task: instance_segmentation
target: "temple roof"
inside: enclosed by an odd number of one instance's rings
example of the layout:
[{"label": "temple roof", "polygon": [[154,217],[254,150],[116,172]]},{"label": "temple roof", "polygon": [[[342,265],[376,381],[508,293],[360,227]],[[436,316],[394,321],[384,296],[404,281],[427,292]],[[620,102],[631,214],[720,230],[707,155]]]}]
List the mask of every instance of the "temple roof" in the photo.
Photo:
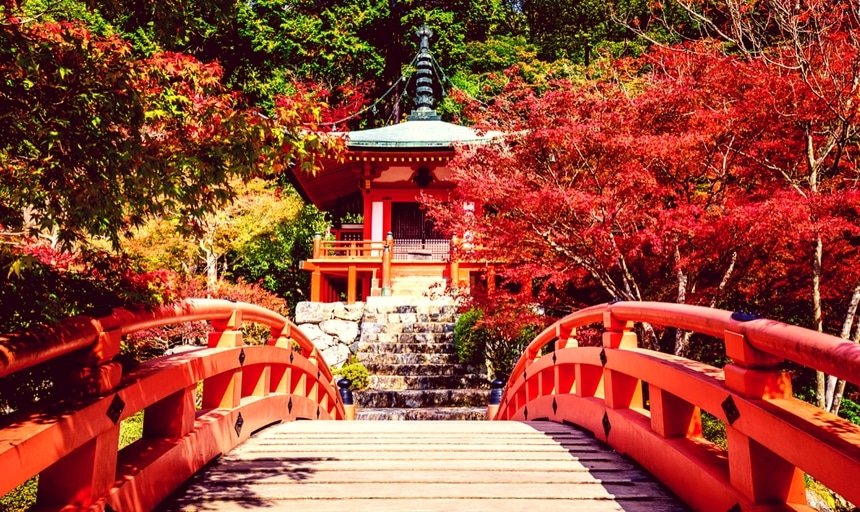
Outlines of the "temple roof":
[{"label": "temple roof", "polygon": [[430,149],[446,149],[453,148],[454,144],[463,144],[484,142],[500,135],[496,132],[489,132],[482,134],[471,128],[437,120],[409,120],[402,123],[376,128],[345,133],[348,148],[357,150],[406,148],[413,149],[425,148]]},{"label": "temple roof", "polygon": [[401,149],[418,150],[452,150],[455,143],[480,143],[496,137],[498,133],[480,134],[471,128],[442,121],[433,106],[436,102],[435,91],[444,90],[438,82],[438,77],[434,69],[429,39],[434,33],[426,26],[422,26],[416,31],[420,39],[419,51],[416,57],[415,86],[415,106],[405,122],[382,127],[356,131],[342,134],[347,140],[347,147],[352,150],[365,151]]},{"label": "temple roof", "polygon": [[301,195],[322,210],[331,211],[342,207],[356,197],[361,202],[362,190],[368,191],[373,180],[379,179],[382,173],[390,172],[382,186],[414,186],[408,175],[402,176],[404,169],[414,173],[419,166],[424,168],[445,166],[454,155],[456,146],[484,143],[501,136],[501,132],[479,132],[472,128],[442,121],[435,108],[437,91],[445,92],[438,81],[429,47],[432,31],[424,25],[416,33],[421,39],[419,52],[415,59],[416,67],[414,75],[414,107],[405,122],[381,127],[333,134],[344,138],[348,150],[343,160],[330,160],[325,162],[322,169],[314,175],[298,172],[290,173],[291,180]]}]

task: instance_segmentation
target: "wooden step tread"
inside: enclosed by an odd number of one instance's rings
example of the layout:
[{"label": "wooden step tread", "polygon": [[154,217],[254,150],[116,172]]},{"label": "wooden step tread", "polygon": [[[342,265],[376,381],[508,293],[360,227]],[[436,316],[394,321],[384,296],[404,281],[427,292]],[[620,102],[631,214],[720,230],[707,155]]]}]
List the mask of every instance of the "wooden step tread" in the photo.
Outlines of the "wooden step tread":
[{"label": "wooden step tread", "polygon": [[434,421],[417,422],[306,422],[279,424],[262,431],[199,474],[159,508],[166,511],[251,510],[261,508],[325,511],[344,510],[407,510],[434,511],[451,510],[504,512],[510,510],[634,510],[674,511],[687,510],[645,472],[588,435],[572,427],[546,422]]}]

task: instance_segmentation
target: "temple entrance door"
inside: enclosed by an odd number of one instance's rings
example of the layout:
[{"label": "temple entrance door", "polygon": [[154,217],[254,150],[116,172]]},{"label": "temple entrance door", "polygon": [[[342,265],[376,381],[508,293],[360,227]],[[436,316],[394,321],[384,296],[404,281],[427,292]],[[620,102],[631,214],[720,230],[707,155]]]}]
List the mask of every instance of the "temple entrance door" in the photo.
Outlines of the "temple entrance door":
[{"label": "temple entrance door", "polygon": [[394,202],[392,206],[392,232],[394,239],[394,251],[393,255],[395,260],[447,260],[449,253],[449,241],[436,230],[431,219],[427,216],[418,203],[412,202]]}]

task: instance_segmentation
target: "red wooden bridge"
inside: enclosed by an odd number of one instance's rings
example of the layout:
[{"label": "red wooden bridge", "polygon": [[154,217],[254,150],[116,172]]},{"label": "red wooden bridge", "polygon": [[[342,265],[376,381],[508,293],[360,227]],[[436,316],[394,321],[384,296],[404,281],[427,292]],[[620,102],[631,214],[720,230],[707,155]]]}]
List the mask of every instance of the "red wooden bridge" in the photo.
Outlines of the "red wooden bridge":
[{"label": "red wooden bridge", "polygon": [[[117,310],[102,318],[76,317],[49,329],[0,338],[0,377],[60,358],[70,358],[81,371],[55,384],[86,391],[79,399],[47,404],[6,417],[0,429],[0,495],[38,475],[38,509],[148,510],[160,506],[169,510],[209,510],[304,506],[318,510],[372,509],[377,510],[520,510],[533,506],[549,509],[652,510],[807,510],[804,473],[856,504],[860,502],[860,428],[793,397],[789,374],[781,368],[785,359],[860,384],[860,346],[834,337],[766,319],[733,318],[732,312],[674,304],[627,302],[599,305],[573,313],[537,335],[518,363],[499,403],[487,412],[496,422],[459,423],[295,422],[291,420],[344,420],[350,416],[332,382],[331,373],[314,346],[285,317],[253,305],[216,300],[190,300],[176,307],[147,312]],[[154,327],[203,320],[213,324],[209,347],[153,360],[124,375],[116,358],[124,335]],[[638,322],[681,328],[721,339],[730,362],[723,369],[638,347],[633,325]],[[728,438],[725,450],[702,438],[701,410],[724,422]],[[143,438],[118,450],[119,423],[144,410]],[[240,329],[245,321],[267,326],[272,334],[266,345],[244,346]],[[577,329],[588,326],[602,327],[602,347],[578,346]]]}]

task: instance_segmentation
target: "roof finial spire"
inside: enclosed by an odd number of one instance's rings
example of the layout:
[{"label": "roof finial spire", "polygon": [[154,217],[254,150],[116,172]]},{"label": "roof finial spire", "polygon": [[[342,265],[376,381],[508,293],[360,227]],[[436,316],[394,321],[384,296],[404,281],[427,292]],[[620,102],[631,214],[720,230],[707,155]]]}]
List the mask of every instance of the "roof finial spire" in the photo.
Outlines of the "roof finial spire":
[{"label": "roof finial spire", "polygon": [[429,40],[433,35],[433,31],[425,24],[418,28],[416,33],[420,39],[419,50],[417,58],[415,108],[409,116],[409,120],[435,120],[440,118],[433,109],[433,105],[435,101],[434,94],[434,74]]}]

